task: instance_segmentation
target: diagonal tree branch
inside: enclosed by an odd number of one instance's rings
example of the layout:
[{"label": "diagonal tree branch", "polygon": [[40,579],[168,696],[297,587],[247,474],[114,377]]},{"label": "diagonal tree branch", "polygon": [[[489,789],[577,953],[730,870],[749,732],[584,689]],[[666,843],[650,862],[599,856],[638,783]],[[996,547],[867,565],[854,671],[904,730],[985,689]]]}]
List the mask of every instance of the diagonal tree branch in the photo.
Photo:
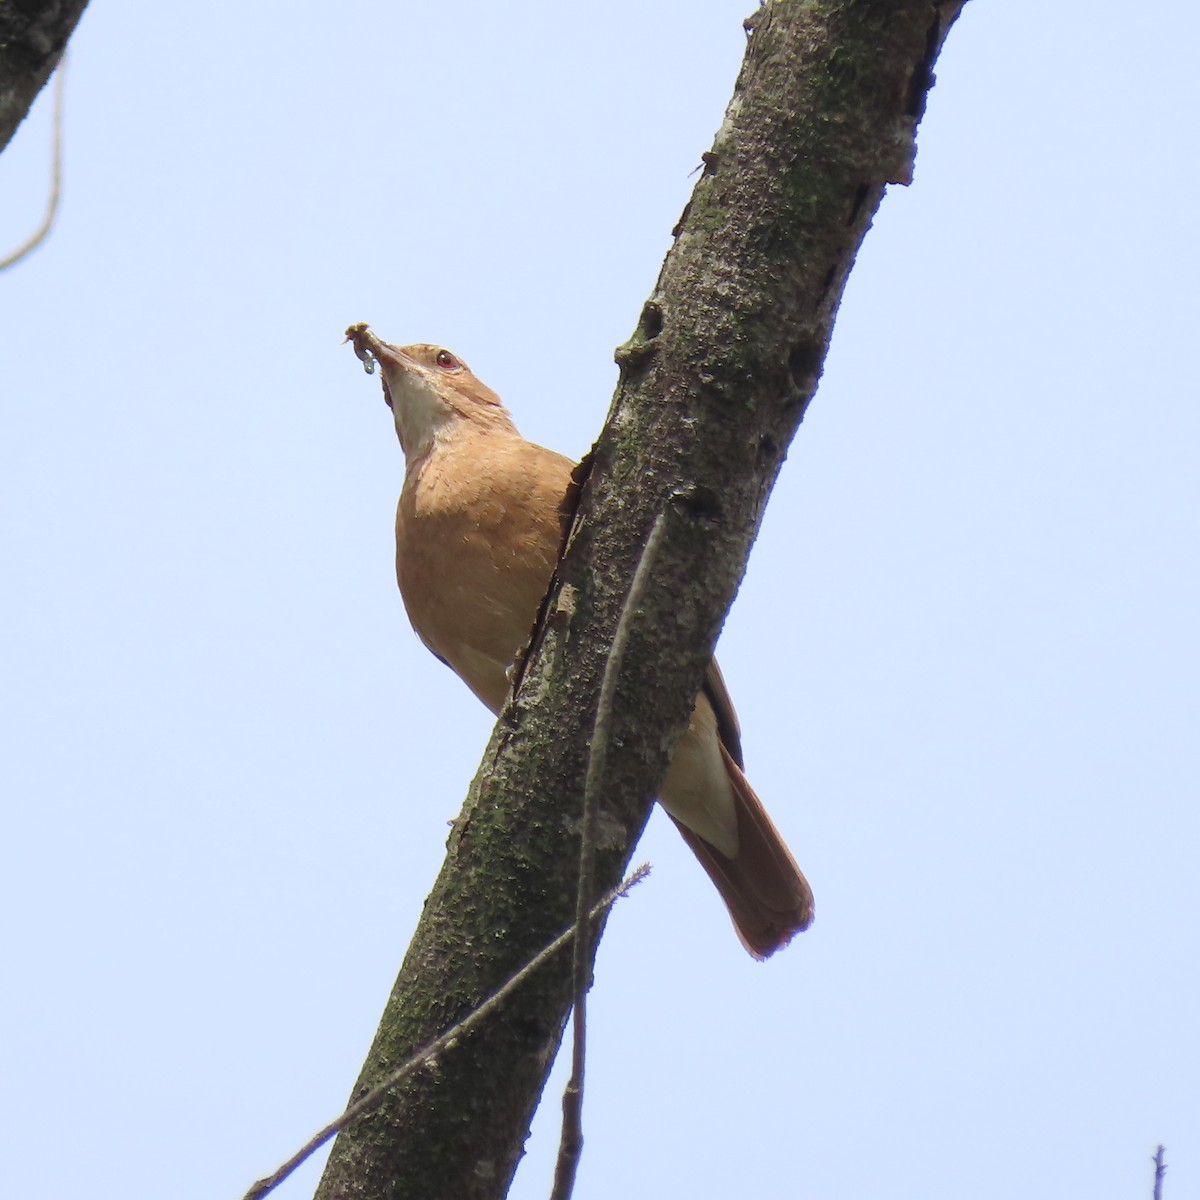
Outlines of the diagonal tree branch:
[{"label": "diagonal tree branch", "polygon": [[[500,719],[452,835],[445,864],[429,898],[354,1093],[360,1096],[418,1047],[469,1011],[573,918],[578,864],[578,833],[590,734],[608,650],[647,535],[662,516],[661,538],[616,692],[592,898],[616,885],[635,847],[674,740],[684,727],[786,450],[815,390],[845,279],[887,184],[910,181],[916,131],[943,38],[966,0],[771,0],[748,21],[748,50],[733,98],[654,290],[628,343],[617,352],[621,379],[542,623],[517,692]],[[566,961],[548,966],[443,1064],[440,1074],[409,1077],[380,1107],[338,1136],[317,1195],[320,1200],[421,1196],[425,1200],[481,1200],[505,1195],[572,1002],[571,967]]]}]

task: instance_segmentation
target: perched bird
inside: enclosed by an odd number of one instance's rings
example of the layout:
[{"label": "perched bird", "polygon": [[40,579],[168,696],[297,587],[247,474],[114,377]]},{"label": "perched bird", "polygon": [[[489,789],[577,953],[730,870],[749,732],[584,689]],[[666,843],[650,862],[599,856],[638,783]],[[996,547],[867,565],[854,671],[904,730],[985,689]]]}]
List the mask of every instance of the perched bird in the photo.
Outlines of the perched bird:
[{"label": "perched bird", "polygon": [[[509,669],[524,651],[555,566],[562,538],[560,511],[575,466],[570,459],[523,439],[499,398],[452,352],[429,343],[397,347],[384,342],[362,325],[354,325],[346,333],[369,370],[376,359],[381,369],[384,394],[407,462],[396,518],[397,578],[408,617],[424,645],[453,670],[494,714],[502,708],[510,687]],[[658,798],[720,892],[744,947],[756,958],[766,958],[812,922],[812,891],[742,771],[737,718],[714,659],[686,730],[677,745]]]}]

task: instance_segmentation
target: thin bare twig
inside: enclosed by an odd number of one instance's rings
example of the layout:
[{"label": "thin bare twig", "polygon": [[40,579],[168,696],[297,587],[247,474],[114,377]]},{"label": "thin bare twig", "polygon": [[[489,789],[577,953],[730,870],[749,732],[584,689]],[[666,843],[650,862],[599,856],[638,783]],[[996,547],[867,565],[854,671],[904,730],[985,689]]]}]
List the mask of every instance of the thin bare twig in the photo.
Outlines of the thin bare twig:
[{"label": "thin bare twig", "polygon": [[[392,1088],[422,1067],[435,1065],[439,1054],[454,1047],[459,1038],[467,1034],[493,1012],[536,971],[574,937],[576,929],[573,925],[546,946],[532,959],[515,973],[491,996],[466,1016],[412,1055],[407,1060],[351,1105],[337,1118],[318,1132],[294,1155],[271,1175],[255,1183],[245,1195],[244,1200],[260,1200],[282,1182],[327,1141],[361,1116],[377,1107]],[[619,885],[602,898],[591,910],[590,917],[595,917],[625,895],[649,874],[649,864],[642,864]]]},{"label": "thin bare twig", "polygon": [[26,257],[43,242],[48,235],[56,219],[60,203],[62,175],[62,121],[66,56],[65,51],[56,68],[52,133],[52,161],[51,190],[42,223],[29,239],[6,257],[0,260],[0,271],[13,266]]},{"label": "thin bare twig", "polygon": [[1153,1160],[1155,1164],[1155,1172],[1153,1194],[1153,1200],[1162,1200],[1162,1187],[1166,1169],[1164,1156],[1166,1147],[1159,1143]]},{"label": "thin bare twig", "polygon": [[591,915],[587,905],[593,882],[599,792],[605,769],[614,697],[633,619],[640,605],[648,580],[650,567],[658,551],[664,527],[664,513],[657,514],[632,580],[605,663],[585,778],[575,927],[578,932],[573,949],[573,1030],[572,1073],[563,1095],[563,1120],[551,1200],[570,1200],[583,1147],[582,1112],[586,1055],[586,999],[591,973]]}]

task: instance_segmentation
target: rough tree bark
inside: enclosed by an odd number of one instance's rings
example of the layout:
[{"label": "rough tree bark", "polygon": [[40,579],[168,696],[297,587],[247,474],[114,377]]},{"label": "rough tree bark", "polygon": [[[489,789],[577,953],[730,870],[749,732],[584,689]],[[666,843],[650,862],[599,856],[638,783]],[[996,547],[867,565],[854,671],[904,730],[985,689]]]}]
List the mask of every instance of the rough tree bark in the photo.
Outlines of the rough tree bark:
[{"label": "rough tree bark", "polygon": [[41,89],[60,60],[69,39],[86,5],[87,0],[8,0],[0,5],[0,152],[6,147]]},{"label": "rough tree bark", "polygon": [[[908,183],[934,60],[964,0],[771,0],[747,21],[748,49],[734,95],[656,285],[630,341],[617,351],[620,381],[547,608],[516,695],[502,714],[449,841],[447,859],[423,913],[354,1093],[357,1097],[419,1046],[465,1014],[573,920],[578,849],[577,822],[604,661],[648,531],[661,512],[666,523],[647,595],[633,626],[613,722],[595,878],[596,896],[615,885],[628,865],[675,738],[681,733],[791,439],[815,390],[845,279],[888,183]],[[501,1013],[395,1092],[382,1107],[338,1137],[317,1195],[320,1200],[496,1198],[506,1194],[570,1006],[570,952],[542,970]]]}]

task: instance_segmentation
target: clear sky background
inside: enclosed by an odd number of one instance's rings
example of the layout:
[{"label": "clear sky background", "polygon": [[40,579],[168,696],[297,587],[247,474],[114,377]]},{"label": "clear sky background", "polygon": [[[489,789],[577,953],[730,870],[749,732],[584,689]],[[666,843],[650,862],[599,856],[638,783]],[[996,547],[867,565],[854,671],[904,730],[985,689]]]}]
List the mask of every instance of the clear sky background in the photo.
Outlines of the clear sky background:
[{"label": "clear sky background", "polygon": [[[601,428],[616,377],[611,350],[630,333],[733,87],[749,3],[429,4],[151,6],[93,0],[74,41],[67,94],[65,204],[51,241],[0,281],[0,788],[2,792],[0,1154],[10,1196],[234,1199],[342,1108],[491,727],[489,715],[410,633],[394,585],[390,523],[403,462],[378,387],[339,340],[347,323],[366,319],[387,339],[448,344],[505,397],[527,437],[580,455]],[[852,275],[820,391],[792,448],[719,650],[744,726],[748,771],[817,890],[816,926],[766,966],[743,954],[716,895],[667,820],[656,815],[638,852],[655,870],[609,923],[594,990],[581,1200],[625,1196],[975,1200],[1149,1197],[1154,1144],[1168,1144],[1167,1200],[1200,1195],[1197,814],[1200,397],[1197,386],[1197,12],[1178,0],[1139,15],[1115,2],[972,1],[948,40],[920,135],[915,186],[890,189]],[[0,243],[15,245],[38,221],[47,181],[48,95],[0,161]],[[559,1113],[557,1072],[512,1195],[547,1195]],[[314,1169],[279,1193],[309,1195]]]}]

